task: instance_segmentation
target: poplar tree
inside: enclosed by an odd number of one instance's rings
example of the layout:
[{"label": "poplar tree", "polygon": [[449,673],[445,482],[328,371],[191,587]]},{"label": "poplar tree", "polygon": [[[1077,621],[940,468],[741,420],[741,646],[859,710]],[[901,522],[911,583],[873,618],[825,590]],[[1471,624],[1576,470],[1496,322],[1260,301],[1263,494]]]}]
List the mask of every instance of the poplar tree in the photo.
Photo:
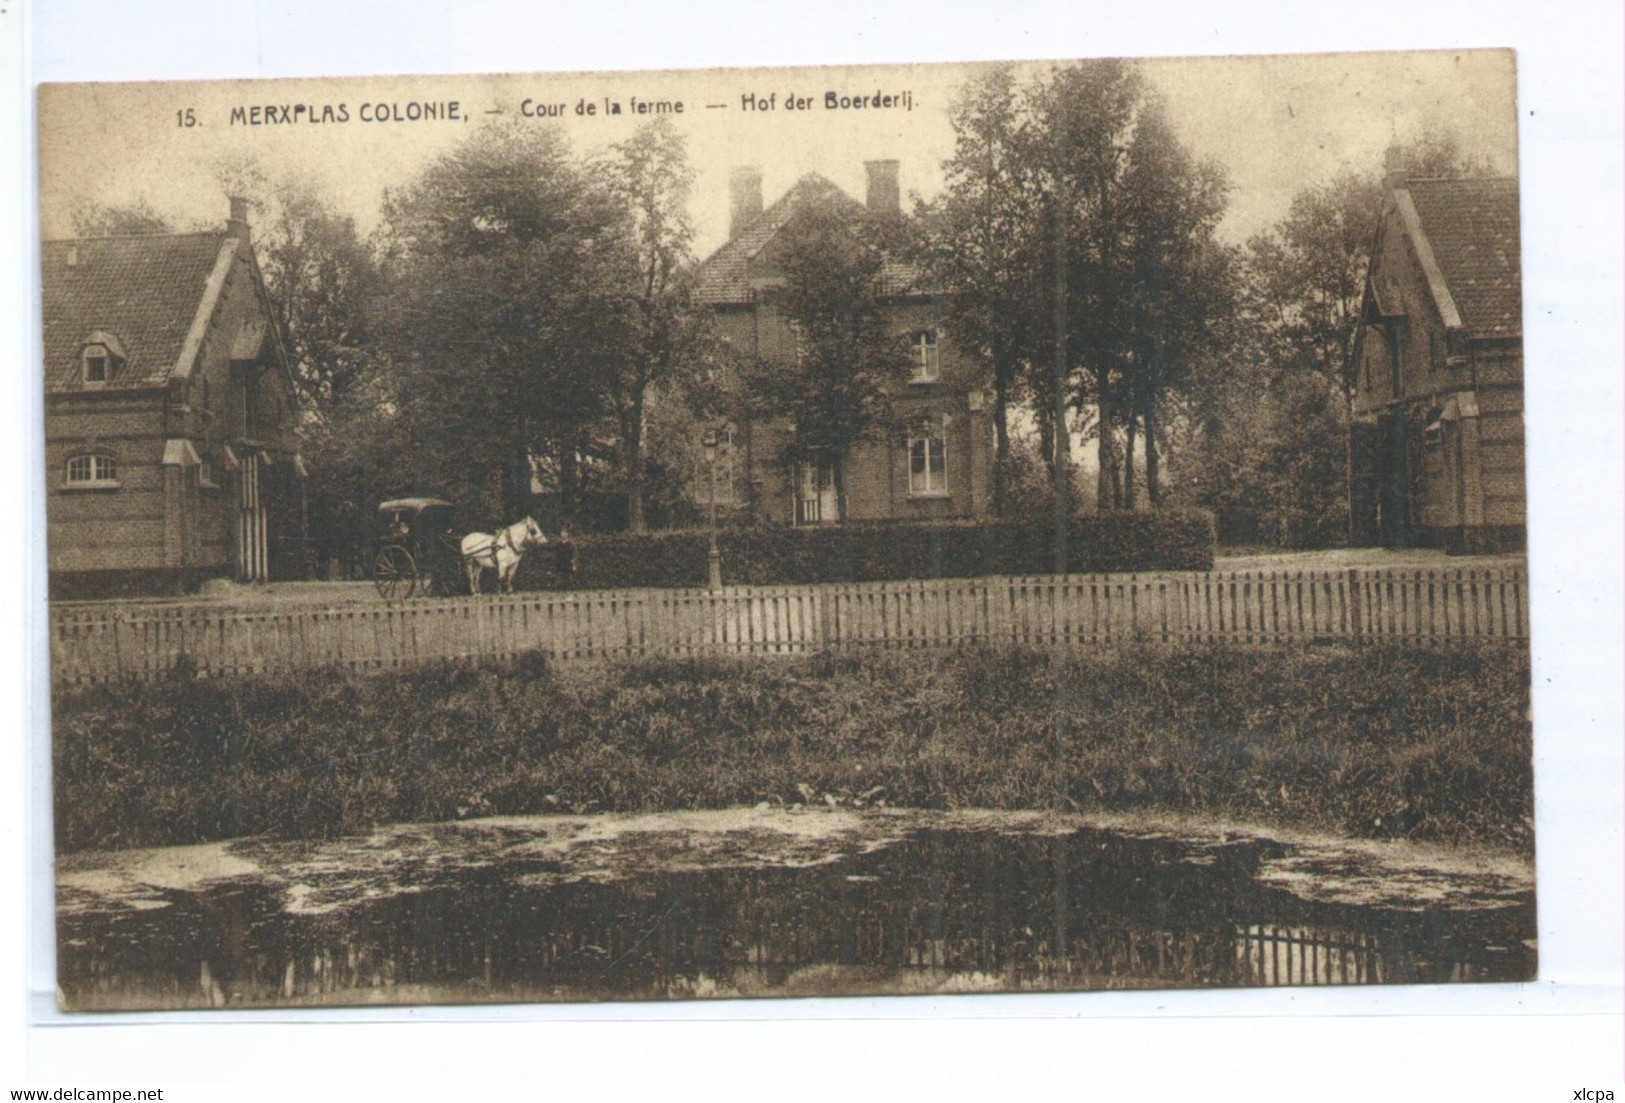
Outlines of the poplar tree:
[{"label": "poplar tree", "polygon": [[[1043,186],[1064,227],[1048,254],[1033,256],[1034,269],[1054,268],[1065,280],[1062,298],[1068,357],[1063,385],[1070,386],[1072,410],[1095,407],[1099,505],[1133,508],[1136,440],[1145,433],[1150,502],[1160,504],[1158,412],[1191,375],[1191,362],[1204,353],[1204,330],[1211,318],[1227,310],[1223,273],[1227,258],[1212,236],[1224,209],[1224,180],[1217,166],[1196,161],[1177,141],[1158,99],[1133,63],[1106,59],[1060,68],[1028,94],[1033,118],[1029,140],[1033,163],[1043,166]],[[1056,278],[1051,276],[1045,298],[1055,295]]]},{"label": "poplar tree", "polygon": [[957,138],[953,154],[942,164],[945,180],[942,195],[919,211],[925,263],[944,300],[943,321],[950,338],[980,361],[992,394],[992,418],[995,432],[994,509],[1001,514],[1008,508],[1008,483],[1012,467],[1009,414],[1027,388],[1026,374],[1044,330],[1035,306],[1037,274],[1032,264],[1041,215],[1038,179],[1025,147],[1027,118],[1012,68],[999,65],[975,77],[962,89],[949,114]]},{"label": "poplar tree", "polygon": [[618,425],[618,445],[627,497],[628,527],[636,533],[645,530],[647,405],[652,394],[703,357],[704,331],[690,302],[692,228],[686,209],[693,174],[682,138],[668,119],[661,118],[638,129],[630,139],[616,146],[607,170],[631,221],[631,242],[635,255],[626,290],[626,343],[605,378]]}]

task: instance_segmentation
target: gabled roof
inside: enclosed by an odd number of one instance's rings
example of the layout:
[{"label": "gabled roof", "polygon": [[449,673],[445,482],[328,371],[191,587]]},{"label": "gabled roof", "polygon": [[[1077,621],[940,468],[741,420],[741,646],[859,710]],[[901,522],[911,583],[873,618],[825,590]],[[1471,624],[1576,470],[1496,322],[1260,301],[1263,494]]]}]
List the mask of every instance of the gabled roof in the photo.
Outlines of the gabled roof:
[{"label": "gabled roof", "polygon": [[[803,176],[782,196],[761,213],[699,266],[694,296],[696,301],[712,305],[743,304],[753,301],[748,265],[789,222],[799,208],[811,201],[830,201],[858,216],[864,209],[862,205],[821,174],[813,172]],[[887,257],[881,266],[879,292],[884,295],[901,295],[920,291],[920,274],[914,266]]]},{"label": "gabled roof", "polygon": [[104,389],[152,387],[165,384],[175,369],[196,321],[203,311],[212,276],[220,265],[228,264],[238,239],[224,231],[47,241],[42,243],[42,281],[45,385],[47,392],[76,390],[83,387],[79,357],[83,343],[98,331],[115,337],[126,360],[113,366]]},{"label": "gabled roof", "polygon": [[1453,307],[1459,326],[1470,336],[1484,338],[1521,336],[1521,307],[1519,186],[1516,178],[1475,179],[1410,181],[1396,193],[1407,227],[1427,275],[1447,324]]}]

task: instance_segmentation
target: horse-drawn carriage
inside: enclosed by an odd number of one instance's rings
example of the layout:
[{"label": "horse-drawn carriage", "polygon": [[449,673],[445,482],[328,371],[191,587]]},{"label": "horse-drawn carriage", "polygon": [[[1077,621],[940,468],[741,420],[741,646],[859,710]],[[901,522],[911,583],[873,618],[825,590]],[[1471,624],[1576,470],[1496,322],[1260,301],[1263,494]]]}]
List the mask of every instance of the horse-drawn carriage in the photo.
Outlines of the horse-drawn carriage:
[{"label": "horse-drawn carriage", "polygon": [[457,510],[455,504],[436,498],[403,498],[380,503],[377,514],[379,550],[374,560],[373,579],[381,596],[390,601],[419,596],[446,596],[460,592],[480,593],[483,572],[494,571],[498,588],[511,591],[519,563],[526,551],[547,542],[537,522],[528,517],[493,534],[470,533],[460,538],[457,534]]},{"label": "horse-drawn carriage", "polygon": [[434,498],[407,498],[382,502],[377,510],[379,550],[374,560],[373,579],[380,594],[387,600],[398,600],[420,595],[445,595],[455,592],[461,582],[463,570],[458,538],[456,534],[457,510],[455,504]]}]

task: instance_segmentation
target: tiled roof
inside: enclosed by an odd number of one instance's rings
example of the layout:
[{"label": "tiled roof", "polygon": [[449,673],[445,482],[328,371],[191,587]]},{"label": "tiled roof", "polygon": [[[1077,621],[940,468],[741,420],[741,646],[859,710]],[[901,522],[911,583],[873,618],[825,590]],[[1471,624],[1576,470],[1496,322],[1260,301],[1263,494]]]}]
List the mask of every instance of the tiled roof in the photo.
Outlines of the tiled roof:
[{"label": "tiled roof", "polygon": [[224,231],[50,241],[42,242],[42,282],[45,384],[47,391],[77,390],[81,387],[80,345],[95,332],[103,332],[115,338],[127,359],[113,368],[106,389],[162,385],[169,376],[197,312],[226,235]]},{"label": "tiled roof", "polygon": [[1477,337],[1511,337],[1521,335],[1519,188],[1516,178],[1450,180],[1414,180],[1406,184],[1426,236],[1467,332]]},{"label": "tiled roof", "polygon": [[[752,299],[748,262],[785,226],[804,203],[827,198],[856,215],[863,211],[863,206],[822,175],[815,172],[801,177],[789,190],[701,264],[698,271],[695,295],[697,301],[713,305],[750,303]],[[883,263],[879,278],[879,292],[884,295],[901,295],[919,290],[920,274],[914,266],[887,257]]]}]

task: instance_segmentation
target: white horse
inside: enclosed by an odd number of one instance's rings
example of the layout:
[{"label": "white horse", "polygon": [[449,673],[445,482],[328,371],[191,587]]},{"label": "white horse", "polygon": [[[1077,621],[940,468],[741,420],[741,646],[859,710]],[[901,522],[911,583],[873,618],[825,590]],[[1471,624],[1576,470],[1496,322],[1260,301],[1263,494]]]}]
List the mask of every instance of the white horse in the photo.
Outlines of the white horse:
[{"label": "white horse", "polygon": [[481,594],[481,577],[484,570],[490,569],[496,572],[499,591],[513,592],[513,580],[525,552],[532,548],[547,544],[546,537],[535,520],[528,516],[494,534],[470,533],[462,539],[460,549],[468,574],[471,594]]}]

